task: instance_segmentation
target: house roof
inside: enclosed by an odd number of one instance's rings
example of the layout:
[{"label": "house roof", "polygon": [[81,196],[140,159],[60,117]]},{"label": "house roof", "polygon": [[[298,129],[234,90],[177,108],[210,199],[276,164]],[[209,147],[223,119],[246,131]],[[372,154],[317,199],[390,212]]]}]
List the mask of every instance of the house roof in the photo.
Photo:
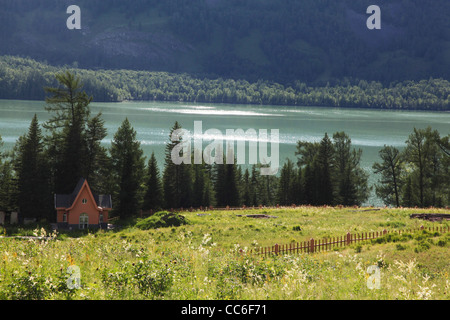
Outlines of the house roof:
[{"label": "house roof", "polygon": [[[55,204],[55,208],[70,208],[80,192],[86,180],[85,178],[80,178],[74,190],[71,194],[55,194],[55,198],[54,200]],[[111,195],[99,195],[93,194],[94,199],[96,202],[97,206],[104,208],[112,208],[112,204]]]}]

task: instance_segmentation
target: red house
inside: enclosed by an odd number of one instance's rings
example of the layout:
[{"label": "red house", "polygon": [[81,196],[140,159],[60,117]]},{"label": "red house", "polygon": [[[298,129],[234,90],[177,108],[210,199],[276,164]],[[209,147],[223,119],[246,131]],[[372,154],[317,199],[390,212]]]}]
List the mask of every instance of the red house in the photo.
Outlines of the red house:
[{"label": "red house", "polygon": [[108,217],[109,213],[112,208],[112,204],[111,195],[97,195],[93,194],[86,179],[81,178],[71,194],[55,194],[54,202],[57,213],[57,224],[58,228],[78,229],[93,228],[107,228]]}]

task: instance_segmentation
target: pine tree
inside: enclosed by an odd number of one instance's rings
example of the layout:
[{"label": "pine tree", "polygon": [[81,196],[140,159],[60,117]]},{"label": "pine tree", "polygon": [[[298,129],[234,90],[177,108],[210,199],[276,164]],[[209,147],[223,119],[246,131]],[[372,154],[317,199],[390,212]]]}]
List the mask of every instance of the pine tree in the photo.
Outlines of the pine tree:
[{"label": "pine tree", "polygon": [[112,142],[110,151],[115,178],[115,185],[116,189],[113,194],[115,206],[114,211],[122,218],[136,214],[141,206],[142,196],[142,188],[145,166],[145,159],[139,142],[136,138],[136,132],[132,127],[128,119],[126,118],[115,134]]},{"label": "pine tree", "polygon": [[13,163],[11,159],[7,159],[9,158],[7,154],[1,151],[1,147],[3,146],[3,142],[0,135],[0,210],[17,210],[17,183],[15,182],[15,178],[13,168]]},{"label": "pine tree", "polygon": [[281,205],[290,205],[295,203],[294,197],[295,191],[296,175],[294,170],[293,163],[290,159],[287,159],[283,166],[281,170],[279,182],[279,187],[277,197],[277,202]]},{"label": "pine tree", "polygon": [[250,174],[248,169],[247,167],[242,178],[242,187],[241,191],[242,197],[242,201],[243,205],[247,206],[251,206],[252,205],[251,192],[251,179]]},{"label": "pine tree", "polygon": [[153,151],[148,163],[147,169],[146,192],[144,197],[143,210],[149,210],[151,209],[155,211],[162,209],[163,205],[163,190],[159,170],[154,152]]},{"label": "pine tree", "polygon": [[73,191],[73,187],[85,172],[84,167],[86,151],[86,146],[84,137],[86,124],[90,114],[89,104],[93,100],[85,92],[81,90],[83,86],[79,77],[78,77],[68,71],[55,76],[60,85],[57,89],[48,87],[44,90],[52,96],[46,98],[46,110],[54,114],[50,118],[43,126],[52,133],[47,142],[49,146],[49,156],[51,160],[51,166],[54,171],[55,193],[69,193]]},{"label": "pine tree", "polygon": [[226,164],[224,158],[223,164],[214,164],[214,182],[216,198],[216,205],[220,207],[233,206],[240,206],[240,198],[238,182],[239,182],[239,174],[237,166],[235,162],[231,164]]},{"label": "pine tree", "polygon": [[111,178],[111,159],[109,158],[107,148],[102,146],[101,142],[107,135],[107,131],[104,125],[104,120],[101,118],[102,114],[100,113],[88,120],[85,136],[86,144],[86,150],[83,176],[88,180],[90,187],[95,193],[102,194],[109,194],[113,191],[110,186]]},{"label": "pine tree", "polygon": [[202,164],[194,164],[193,167],[194,176],[193,189],[192,207],[197,207],[204,206],[205,181],[205,173]]},{"label": "pine tree", "polygon": [[334,162],[335,172],[333,176],[335,185],[335,203],[348,206],[359,205],[367,200],[370,190],[368,186],[368,175],[360,166],[362,151],[361,149],[356,150],[351,148],[351,138],[344,132],[337,132],[333,135],[334,147]]},{"label": "pine tree", "polygon": [[41,219],[44,218],[49,219],[53,216],[52,203],[52,195],[50,191],[50,177],[48,165],[44,153],[43,138],[36,114],[35,114],[32,120],[27,134],[19,139],[16,146],[15,165],[15,170],[17,174],[17,183],[18,203],[21,214],[25,217]]},{"label": "pine tree", "polygon": [[172,159],[172,151],[175,146],[183,140],[181,136],[179,141],[172,141],[171,138],[174,131],[181,129],[181,125],[176,121],[170,132],[169,139],[170,137],[170,141],[166,146],[165,153],[165,163],[163,175],[163,183],[165,204],[166,208],[186,208],[191,206],[192,202],[192,169],[190,164],[180,163],[182,164],[175,164]]},{"label": "pine tree", "polygon": [[324,138],[321,140],[317,155],[315,159],[316,165],[316,175],[319,175],[316,179],[318,183],[317,188],[317,204],[322,205],[331,205],[333,202],[333,192],[332,177],[333,167],[332,163],[333,161],[334,149],[331,141],[326,132]]}]

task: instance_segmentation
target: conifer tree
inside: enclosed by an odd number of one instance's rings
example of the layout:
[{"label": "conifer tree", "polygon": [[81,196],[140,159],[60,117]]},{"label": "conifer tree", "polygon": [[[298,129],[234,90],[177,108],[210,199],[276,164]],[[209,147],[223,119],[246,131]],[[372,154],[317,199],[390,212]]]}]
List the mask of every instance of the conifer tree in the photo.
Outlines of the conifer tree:
[{"label": "conifer tree", "polygon": [[246,168],[242,178],[242,187],[241,191],[242,197],[242,201],[243,205],[247,206],[251,206],[252,205],[251,192],[251,179],[250,174],[248,168]]},{"label": "conifer tree", "polygon": [[13,170],[13,162],[6,153],[2,151],[3,141],[0,135],[0,210],[17,210],[17,185],[15,182],[15,178]]},{"label": "conifer tree", "polygon": [[324,138],[321,140],[315,160],[316,162],[316,174],[319,176],[316,178],[318,183],[317,197],[317,204],[322,205],[331,205],[333,202],[333,187],[332,183],[333,165],[332,165],[334,153],[334,149],[331,141],[326,132]]},{"label": "conifer tree", "polygon": [[84,168],[86,151],[85,136],[84,138],[86,124],[90,115],[89,103],[93,100],[82,89],[82,84],[80,78],[66,70],[66,72],[55,75],[60,87],[54,88],[48,87],[44,90],[52,96],[46,98],[46,110],[53,114],[44,125],[46,129],[50,130],[51,134],[47,142],[49,146],[49,156],[54,173],[55,193],[70,193],[77,182],[85,173]]},{"label": "conifer tree", "polygon": [[295,172],[293,162],[289,159],[287,159],[283,166],[281,170],[279,181],[279,185],[277,197],[277,202],[281,205],[290,205],[295,203],[295,190],[296,178],[297,176]]},{"label": "conifer tree", "polygon": [[85,162],[84,165],[83,175],[88,181],[91,188],[95,193],[102,194],[109,194],[112,192],[111,185],[112,174],[111,173],[111,160],[109,157],[107,148],[102,146],[101,142],[107,135],[107,131],[104,125],[104,120],[101,118],[102,114],[100,113],[88,120],[85,136],[86,146]]},{"label": "conifer tree", "polygon": [[192,202],[192,169],[190,164],[181,163],[179,164],[175,164],[172,159],[172,151],[175,146],[182,141],[182,137],[177,141],[172,141],[171,138],[174,131],[181,129],[181,125],[176,121],[170,132],[169,136],[170,142],[166,144],[165,155],[165,163],[163,175],[163,182],[165,205],[166,208],[186,208],[191,206]]},{"label": "conifer tree", "polygon": [[141,208],[143,192],[142,188],[145,166],[145,158],[139,142],[136,138],[136,132],[131,125],[127,117],[118,129],[111,144],[110,151],[115,178],[115,187],[113,203],[115,203],[114,212],[118,214],[121,218],[128,217],[137,213],[139,208]]},{"label": "conifer tree", "polygon": [[145,210],[149,210],[151,209],[155,211],[162,209],[163,203],[163,190],[159,170],[154,152],[152,154],[149,160],[147,168],[146,187],[146,192],[144,197],[143,208]]},{"label": "conifer tree", "polygon": [[335,171],[334,175],[335,191],[335,203],[348,206],[359,205],[367,200],[370,190],[368,186],[368,175],[360,166],[362,151],[361,149],[356,150],[351,148],[351,138],[344,132],[337,132],[333,135],[334,147],[334,161]]},{"label": "conifer tree", "polygon": [[44,151],[43,138],[36,114],[35,114],[32,120],[27,134],[21,137],[16,144],[15,165],[15,169],[17,176],[17,183],[18,205],[21,213],[23,217],[40,219],[45,218],[49,219],[53,217],[52,199],[52,195],[50,191],[50,179],[48,164],[45,157]]}]

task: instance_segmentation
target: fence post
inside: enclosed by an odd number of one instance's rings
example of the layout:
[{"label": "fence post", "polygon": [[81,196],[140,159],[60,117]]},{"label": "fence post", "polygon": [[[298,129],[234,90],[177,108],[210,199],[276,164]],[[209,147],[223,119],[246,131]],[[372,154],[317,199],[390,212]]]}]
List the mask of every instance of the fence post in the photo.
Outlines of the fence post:
[{"label": "fence post", "polygon": [[310,240],[310,244],[309,242],[310,246],[310,253],[314,253],[314,240],[312,237]]},{"label": "fence post", "polygon": [[351,239],[351,235],[348,231],[347,235],[346,244],[349,245],[350,245]]},{"label": "fence post", "polygon": [[278,255],[279,249],[279,245],[277,244],[276,243],[274,247],[275,253],[275,255]]}]

